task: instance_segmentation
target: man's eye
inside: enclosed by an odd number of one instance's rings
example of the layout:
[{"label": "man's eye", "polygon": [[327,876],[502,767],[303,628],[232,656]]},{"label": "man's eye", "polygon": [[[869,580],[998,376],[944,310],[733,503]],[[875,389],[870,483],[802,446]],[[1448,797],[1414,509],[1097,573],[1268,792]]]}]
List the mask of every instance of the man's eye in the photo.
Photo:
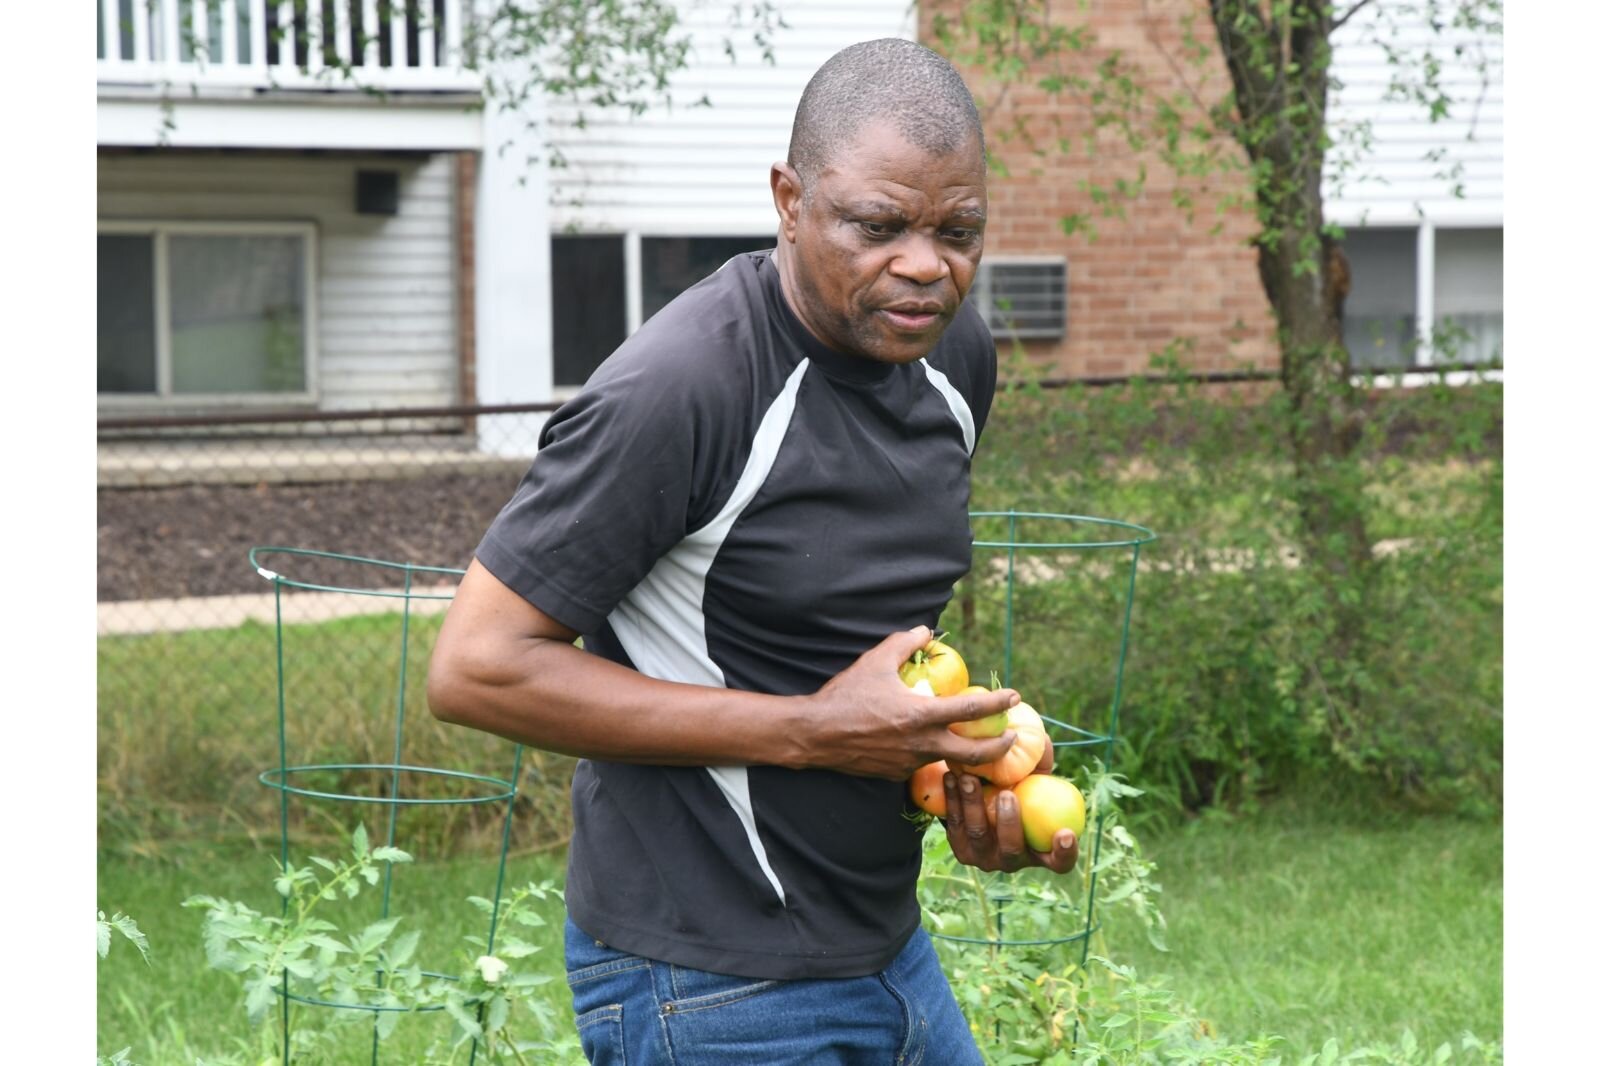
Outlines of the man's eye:
[{"label": "man's eye", "polygon": [[959,228],[944,231],[947,239],[956,243],[969,243],[976,239],[978,235],[977,229]]},{"label": "man's eye", "polygon": [[895,229],[891,224],[871,221],[860,221],[858,224],[864,233],[870,237],[883,238],[893,235]]}]

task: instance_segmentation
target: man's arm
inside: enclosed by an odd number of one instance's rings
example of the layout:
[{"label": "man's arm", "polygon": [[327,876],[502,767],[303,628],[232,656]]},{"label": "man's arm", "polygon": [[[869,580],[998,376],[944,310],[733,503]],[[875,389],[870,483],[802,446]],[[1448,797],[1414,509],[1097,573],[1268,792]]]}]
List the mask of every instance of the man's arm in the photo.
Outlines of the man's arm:
[{"label": "man's arm", "polygon": [[657,680],[574,647],[576,633],[529,603],[474,559],[461,583],[436,641],[426,692],[432,713],[442,721],[468,726],[542,749],[608,761],[680,765],[774,765],[797,769],[824,768],[858,775],[904,780],[920,765],[940,759],[973,764],[993,760],[1009,747],[1015,733],[985,740],[967,740],[948,730],[948,724],[1002,711],[1019,700],[1014,690],[933,699],[913,692],[898,679],[897,667],[930,638],[926,627],[891,635],[812,695],[785,697]]}]

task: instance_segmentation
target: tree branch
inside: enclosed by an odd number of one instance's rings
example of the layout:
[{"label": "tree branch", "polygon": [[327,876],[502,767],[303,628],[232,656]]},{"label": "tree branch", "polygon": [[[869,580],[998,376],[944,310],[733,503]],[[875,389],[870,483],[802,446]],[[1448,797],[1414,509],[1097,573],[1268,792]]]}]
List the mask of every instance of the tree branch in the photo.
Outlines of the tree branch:
[{"label": "tree branch", "polygon": [[1203,100],[1197,87],[1192,84],[1179,63],[1161,40],[1159,34],[1151,28],[1156,19],[1149,10],[1149,0],[1141,0],[1144,33],[1147,40],[1155,46],[1171,71],[1178,80],[1191,101],[1201,114],[1205,114],[1211,109]]},{"label": "tree branch", "polygon": [[[1247,128],[1260,121],[1269,109],[1275,86],[1283,72],[1276,62],[1272,71],[1264,71],[1255,65],[1260,49],[1270,38],[1270,29],[1259,10],[1248,0],[1208,0],[1219,44],[1235,88],[1234,96],[1243,126]],[[1261,145],[1246,139],[1244,146],[1253,159],[1260,156]]]},{"label": "tree branch", "polygon": [[1351,19],[1357,13],[1370,4],[1373,0],[1357,0],[1345,13],[1332,21],[1330,28],[1330,33],[1335,32]]}]

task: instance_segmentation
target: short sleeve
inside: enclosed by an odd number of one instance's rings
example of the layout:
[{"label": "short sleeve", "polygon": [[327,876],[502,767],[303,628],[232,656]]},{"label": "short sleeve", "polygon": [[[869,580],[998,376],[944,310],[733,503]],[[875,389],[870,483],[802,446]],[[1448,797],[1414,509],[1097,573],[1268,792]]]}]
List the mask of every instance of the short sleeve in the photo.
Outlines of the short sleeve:
[{"label": "short sleeve", "polygon": [[750,292],[757,292],[746,272],[720,271],[657,313],[596,370],[580,394],[553,414],[540,435],[539,450],[513,496],[489,526],[476,551],[477,560],[505,584],[554,619],[582,634],[592,634],[663,556],[716,513],[732,489],[746,454],[759,385],[753,370],[758,343]]},{"label": "short sleeve", "polygon": [[587,390],[556,412],[541,433],[539,450],[513,497],[489,525],[475,556],[495,576],[549,616],[580,633],[592,633],[665,552],[685,536],[695,495],[695,425],[691,412],[650,387],[645,374],[619,374]]}]

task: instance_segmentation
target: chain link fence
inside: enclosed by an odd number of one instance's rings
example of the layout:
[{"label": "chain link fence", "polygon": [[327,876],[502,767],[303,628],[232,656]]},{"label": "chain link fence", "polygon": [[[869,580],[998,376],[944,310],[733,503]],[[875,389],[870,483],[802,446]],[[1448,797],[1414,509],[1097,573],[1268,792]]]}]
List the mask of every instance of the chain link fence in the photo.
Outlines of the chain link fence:
[{"label": "chain link fence", "polygon": [[[465,569],[482,534],[529,466],[543,422],[555,403],[352,412],[104,419],[98,433],[98,699],[102,836],[129,841],[234,831],[274,836],[274,795],[256,777],[278,759],[276,730],[280,614],[290,757],[364,764],[402,760],[470,771],[505,763],[506,742],[434,722],[425,704],[426,663],[448,598],[412,599],[295,589],[277,592],[248,560],[254,546],[289,547],[426,567]],[[563,790],[528,790],[516,827],[524,846],[559,843],[567,825]],[[292,580],[333,589],[371,590],[374,574],[401,573],[296,554]],[[465,824],[472,808],[445,805],[413,816],[428,824],[411,827],[438,845],[452,845],[494,827]],[[534,752],[527,773],[564,781],[566,760]],[[448,591],[454,581],[419,576],[413,590]]]},{"label": "chain link fence", "polygon": [[[257,775],[275,762],[280,608],[291,750],[319,762],[388,763],[403,742],[407,761],[470,771],[502,764],[505,741],[434,722],[425,702],[426,664],[447,600],[402,599],[291,589],[279,598],[248,560],[254,546],[287,547],[415,566],[465,569],[483,533],[528,470],[544,420],[557,404],[349,412],[102,419],[98,444],[98,711],[102,841],[145,840],[231,830],[272,835],[277,815]],[[1127,379],[1034,382],[1053,393],[1048,401],[1008,405],[986,435],[986,489],[1009,506],[1045,490],[1050,511],[1067,498],[1089,507],[1085,485],[1055,485],[1053,460],[1040,471],[1022,460],[1065,433],[1101,425],[1085,440],[1132,468],[1180,455],[1201,461],[1184,441],[1199,430],[1180,419],[1153,419],[1137,389],[1095,388],[1091,403],[1082,387],[1128,385]],[[1419,461],[1423,466],[1383,467],[1393,476],[1449,460],[1464,432],[1499,450],[1498,391],[1487,393],[1484,424],[1473,429],[1471,389],[1420,392],[1372,390],[1372,416],[1384,426],[1379,454]],[[562,787],[525,790],[514,832],[525,847],[559,843],[567,832],[566,759],[530,752],[526,770]],[[295,554],[291,579],[300,584],[365,589],[377,567],[355,576],[347,564]],[[1188,379],[1224,396],[1265,398],[1275,390],[1275,372],[1239,371],[1196,375]],[[1131,509],[1171,533],[1164,545],[1178,545],[1188,517],[1148,509],[1165,500],[1104,504]],[[450,821],[463,815],[428,814],[444,846],[475,839],[477,827]],[[1246,433],[1241,411],[1224,405],[1209,415],[1223,438]],[[1177,393],[1164,387],[1146,400],[1160,408]],[[403,739],[388,729],[398,717],[406,723]],[[1026,484],[1006,488],[1014,466]]]}]

